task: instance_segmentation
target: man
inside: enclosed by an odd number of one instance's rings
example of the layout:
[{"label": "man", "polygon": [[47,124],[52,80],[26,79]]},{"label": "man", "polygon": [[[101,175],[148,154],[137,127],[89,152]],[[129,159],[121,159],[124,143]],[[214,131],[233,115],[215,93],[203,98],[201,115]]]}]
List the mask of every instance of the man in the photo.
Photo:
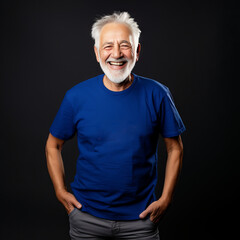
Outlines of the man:
[{"label": "man", "polygon": [[[122,12],[103,17],[95,22],[92,28],[92,36],[95,41],[94,50],[104,74],[95,77],[79,83],[67,91],[57,114],[50,128],[50,132],[46,145],[46,154],[48,170],[54,186],[57,198],[64,206],[69,216],[71,239],[159,239],[158,222],[170,203],[182,163],[183,147],[180,134],[184,131],[185,127],[174,104],[170,91],[167,87],[154,80],[142,77],[131,72],[139,56],[141,48],[139,42],[140,31],[136,22],[131,18],[127,12]],[[64,142],[77,134],[79,153],[76,165],[76,174],[71,186],[73,194],[68,191],[64,182],[64,168],[61,153]],[[159,133],[164,139],[168,155],[167,160],[164,187],[160,198],[156,200],[155,189],[157,181],[157,153]]]}]

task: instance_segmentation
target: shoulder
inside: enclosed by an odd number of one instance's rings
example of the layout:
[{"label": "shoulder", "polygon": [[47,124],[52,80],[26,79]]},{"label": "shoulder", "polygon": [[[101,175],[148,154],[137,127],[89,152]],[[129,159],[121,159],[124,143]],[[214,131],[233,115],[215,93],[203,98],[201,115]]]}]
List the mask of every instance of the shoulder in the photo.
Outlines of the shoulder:
[{"label": "shoulder", "polygon": [[158,94],[165,95],[169,92],[169,88],[165,85],[159,81],[155,79],[150,78],[141,76],[135,74],[138,78],[139,83],[144,87],[146,91]]},{"label": "shoulder", "polygon": [[75,85],[66,91],[66,95],[69,99],[78,97],[83,96],[90,93],[90,92],[94,91],[94,87],[95,89],[100,76],[99,74],[98,76],[93,77],[83,81]]}]

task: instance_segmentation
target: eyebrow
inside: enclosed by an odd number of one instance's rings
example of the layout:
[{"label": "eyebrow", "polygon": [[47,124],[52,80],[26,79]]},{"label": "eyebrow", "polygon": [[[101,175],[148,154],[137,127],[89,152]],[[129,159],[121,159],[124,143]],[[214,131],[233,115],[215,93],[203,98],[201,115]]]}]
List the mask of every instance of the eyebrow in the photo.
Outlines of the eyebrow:
[{"label": "eyebrow", "polygon": [[[129,44],[130,45],[132,44],[130,42],[126,40],[122,40],[120,43],[120,44],[125,43]],[[106,42],[101,46],[104,46],[110,44],[115,44],[112,42]]]}]

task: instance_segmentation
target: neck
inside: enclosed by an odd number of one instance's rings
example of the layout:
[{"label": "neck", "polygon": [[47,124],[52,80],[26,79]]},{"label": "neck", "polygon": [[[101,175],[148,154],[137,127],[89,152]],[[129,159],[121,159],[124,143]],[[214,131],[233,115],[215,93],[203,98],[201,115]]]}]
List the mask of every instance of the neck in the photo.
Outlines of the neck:
[{"label": "neck", "polygon": [[108,79],[109,78],[105,75],[104,74],[103,82],[106,88],[107,87],[109,90],[114,91],[122,91],[126,89],[132,84],[134,77],[131,73],[123,82],[119,83],[115,83]]}]

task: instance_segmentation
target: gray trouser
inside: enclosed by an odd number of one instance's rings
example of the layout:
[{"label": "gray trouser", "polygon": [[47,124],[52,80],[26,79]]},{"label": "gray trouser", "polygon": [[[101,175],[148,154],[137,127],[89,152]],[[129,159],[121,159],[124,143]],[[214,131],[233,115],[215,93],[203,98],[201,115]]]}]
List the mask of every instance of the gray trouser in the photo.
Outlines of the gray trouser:
[{"label": "gray trouser", "polygon": [[96,217],[86,212],[84,212],[75,208],[69,215],[70,230],[69,232],[72,240],[81,240],[85,239],[98,240],[122,239],[133,240],[131,239],[138,240],[160,240],[159,236],[158,225],[152,222],[148,217],[144,219],[133,220],[121,221],[114,221]]}]

